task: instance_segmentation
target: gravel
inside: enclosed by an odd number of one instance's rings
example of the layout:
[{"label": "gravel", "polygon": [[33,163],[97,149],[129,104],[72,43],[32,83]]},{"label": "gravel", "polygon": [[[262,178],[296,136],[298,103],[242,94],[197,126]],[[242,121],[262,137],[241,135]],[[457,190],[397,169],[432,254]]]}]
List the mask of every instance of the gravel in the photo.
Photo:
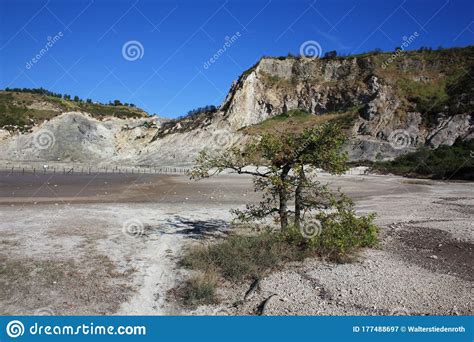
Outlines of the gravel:
[{"label": "gravel", "polygon": [[377,212],[377,223],[381,228],[381,242],[379,248],[362,250],[353,263],[335,264],[318,258],[308,259],[301,263],[293,263],[285,265],[261,280],[261,291],[247,301],[243,301],[243,295],[249,288],[251,280],[240,284],[223,283],[220,289],[221,304],[212,306],[203,306],[187,313],[191,314],[244,315],[256,315],[259,306],[271,295],[276,294],[267,305],[265,314],[272,315],[474,315],[474,273],[473,256],[474,228],[473,223],[474,211],[473,198],[474,184],[468,183],[411,181],[408,185],[403,178],[386,176],[368,176],[348,175],[338,178],[321,176],[356,199],[356,205],[359,213]]}]

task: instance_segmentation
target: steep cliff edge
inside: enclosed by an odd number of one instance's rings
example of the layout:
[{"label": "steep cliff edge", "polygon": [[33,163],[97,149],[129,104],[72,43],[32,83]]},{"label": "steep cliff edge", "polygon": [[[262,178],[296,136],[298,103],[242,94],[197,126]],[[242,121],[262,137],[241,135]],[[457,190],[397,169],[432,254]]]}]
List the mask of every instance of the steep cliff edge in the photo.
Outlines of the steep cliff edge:
[{"label": "steep cliff edge", "polygon": [[474,80],[474,47],[468,48],[418,52],[406,52],[389,63],[390,54],[376,54],[330,59],[284,58],[264,58],[255,66],[244,74],[233,86],[229,95],[222,106],[222,113],[233,130],[258,124],[274,116],[297,109],[316,115],[353,113],[353,125],[351,130],[349,151],[352,159],[390,158],[425,145],[437,148],[441,144],[452,145],[457,138],[473,139]]},{"label": "steep cliff edge", "polygon": [[[395,54],[379,53],[324,59],[297,57],[272,58],[264,57],[254,66],[245,72],[233,83],[228,95],[218,110],[161,124],[143,126],[138,138],[132,135],[116,133],[121,129],[112,129],[113,150],[109,153],[104,153],[103,141],[84,134],[79,135],[79,140],[89,148],[72,153],[77,160],[90,160],[90,151],[102,151],[93,157],[110,163],[126,161],[130,163],[145,165],[190,165],[199,151],[206,148],[220,150],[235,144],[241,144],[252,135],[260,133],[272,125],[293,130],[331,120],[342,120],[350,138],[347,147],[351,160],[369,160],[390,159],[423,146],[435,148],[441,145],[451,145],[457,140],[471,140],[474,136],[474,46],[431,51],[407,51]],[[64,136],[61,132],[71,121],[71,115],[58,116],[45,125],[52,127],[56,140],[60,140],[63,149],[71,139]],[[55,153],[24,153],[21,158],[60,158],[58,149]],[[13,153],[4,153],[5,141],[20,140],[25,137],[4,138],[0,146],[0,159],[19,157]],[[87,121],[100,119],[85,117]],[[119,125],[126,126],[126,120]],[[290,113],[301,113],[296,116]]]},{"label": "steep cliff edge", "polygon": [[[294,126],[305,126],[309,123],[337,119],[340,114],[348,124],[350,140],[347,149],[352,160],[390,159],[425,145],[434,148],[440,145],[452,145],[456,139],[468,140],[473,138],[474,78],[474,46],[433,51],[409,51],[394,55],[390,53],[377,53],[327,59],[292,57],[276,58],[264,57],[254,66],[245,72],[233,83],[228,95],[217,112],[197,119],[191,124],[179,120],[167,124],[166,130],[160,129],[151,148],[169,156],[168,141],[184,137],[180,151],[172,155],[178,161],[190,160],[195,155],[196,147],[211,148],[227,147],[230,140],[240,141],[257,130],[251,128],[296,110],[319,117],[309,117],[310,121],[303,124],[301,120],[290,122]],[[225,144],[216,144],[216,140]]]}]

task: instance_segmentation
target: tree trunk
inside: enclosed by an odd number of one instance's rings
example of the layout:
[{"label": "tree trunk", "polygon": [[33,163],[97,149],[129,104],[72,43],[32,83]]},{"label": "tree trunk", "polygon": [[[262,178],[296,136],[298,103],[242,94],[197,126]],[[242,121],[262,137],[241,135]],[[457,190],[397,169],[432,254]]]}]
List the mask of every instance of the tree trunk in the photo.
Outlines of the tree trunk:
[{"label": "tree trunk", "polygon": [[288,191],[285,184],[287,179],[288,174],[290,170],[290,166],[284,166],[280,175],[280,179],[282,184],[279,190],[279,212],[281,228],[282,231],[288,229]]},{"label": "tree trunk", "polygon": [[299,172],[298,183],[295,192],[295,217],[294,221],[295,227],[299,229],[301,225],[301,214],[303,207],[303,191],[305,180],[306,180],[304,170],[304,166],[301,166],[301,168]]}]

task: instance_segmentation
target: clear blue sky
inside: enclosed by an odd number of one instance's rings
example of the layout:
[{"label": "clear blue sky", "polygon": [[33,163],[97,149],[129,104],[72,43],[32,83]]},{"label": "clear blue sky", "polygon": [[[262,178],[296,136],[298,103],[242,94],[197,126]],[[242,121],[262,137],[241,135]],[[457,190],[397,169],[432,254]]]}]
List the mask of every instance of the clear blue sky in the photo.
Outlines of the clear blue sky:
[{"label": "clear blue sky", "polygon": [[[276,55],[298,54],[303,43],[307,41],[317,41],[324,52],[334,49],[344,54],[364,52],[376,48],[391,50],[416,31],[420,35],[409,47],[415,49],[421,46],[444,47],[473,45],[474,39],[474,1],[421,0],[403,1],[399,0],[297,1],[268,0],[240,1],[117,1],[83,0],[42,1],[0,0],[0,87],[43,87],[50,90],[105,102],[115,99],[133,103],[149,112],[168,117],[177,117],[196,107],[211,104],[220,104],[234,79],[264,55]],[[133,61],[123,58],[122,48],[128,41],[138,41],[143,47],[143,56]],[[204,65],[236,32],[240,33],[220,57],[205,69]],[[43,49],[50,38],[57,36],[62,31],[62,36],[28,69],[27,64]]]}]

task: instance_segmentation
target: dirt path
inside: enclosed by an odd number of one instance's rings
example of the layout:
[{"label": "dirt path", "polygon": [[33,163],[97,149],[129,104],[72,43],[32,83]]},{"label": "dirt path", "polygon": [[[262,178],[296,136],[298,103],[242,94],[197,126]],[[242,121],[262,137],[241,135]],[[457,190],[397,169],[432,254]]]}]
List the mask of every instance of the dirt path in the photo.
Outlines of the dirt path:
[{"label": "dirt path", "polygon": [[231,184],[225,180],[190,183],[186,177],[158,176],[123,177],[111,176],[60,176],[53,179],[43,175],[11,178],[2,175],[0,192],[0,314],[37,314],[53,312],[57,314],[176,314],[173,304],[166,301],[166,292],[176,284],[176,261],[182,247],[186,242],[211,234],[219,234],[225,229],[230,218],[229,209],[244,204],[247,194],[252,197],[249,179],[240,179]]}]

